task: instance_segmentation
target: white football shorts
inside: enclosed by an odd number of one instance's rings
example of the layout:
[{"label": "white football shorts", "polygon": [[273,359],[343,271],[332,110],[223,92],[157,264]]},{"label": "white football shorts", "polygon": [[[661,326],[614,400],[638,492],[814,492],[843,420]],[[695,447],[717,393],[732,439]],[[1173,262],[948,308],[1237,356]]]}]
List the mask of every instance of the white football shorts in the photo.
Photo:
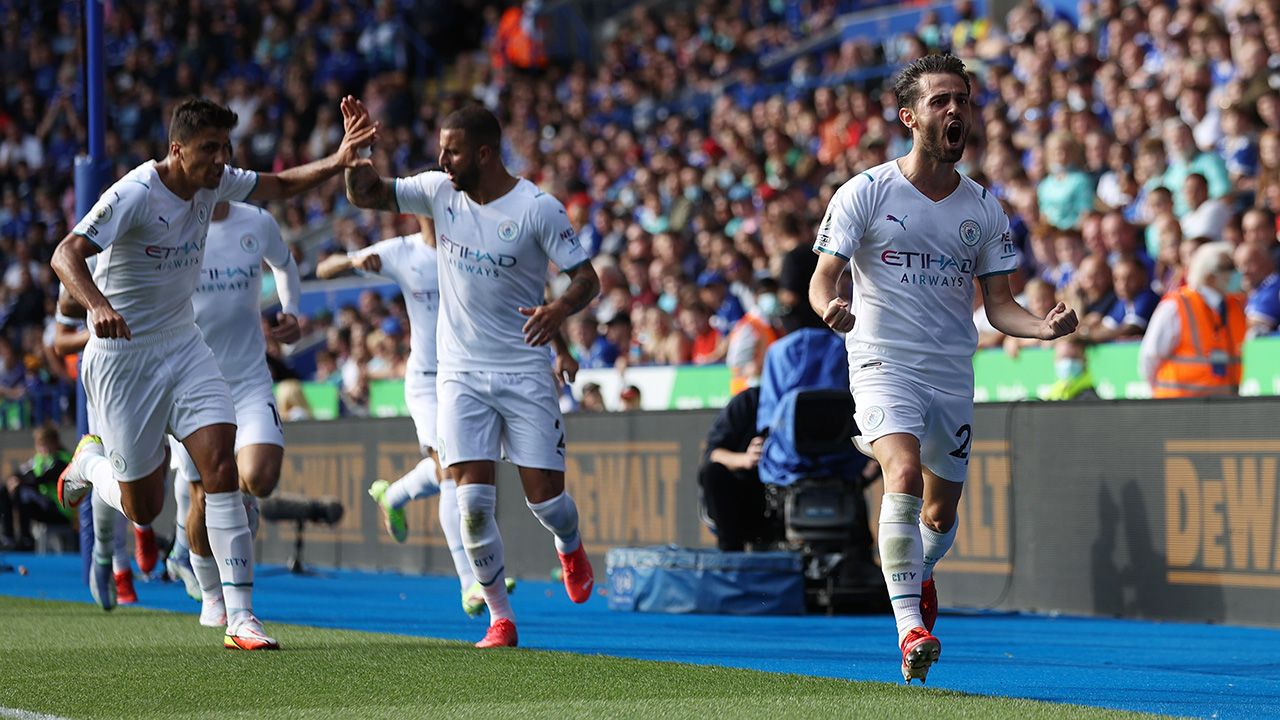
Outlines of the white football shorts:
[{"label": "white football shorts", "polygon": [[408,371],[405,380],[405,400],[415,427],[420,448],[435,448],[437,444],[437,421],[438,405],[437,382],[435,373]]},{"label": "white football shorts", "polygon": [[467,461],[507,459],[519,467],[563,471],[565,467],[565,445],[564,424],[552,375],[549,368],[543,372],[511,373],[481,371],[467,372],[441,372],[437,375],[439,444],[437,448],[444,467]]},{"label": "white football shorts", "polygon": [[126,339],[91,339],[86,347],[81,367],[92,428],[101,436],[117,480],[127,482],[146,477],[164,462],[166,432],[182,439],[204,426],[237,423],[230,390],[222,376],[217,363],[198,328],[194,325]]},{"label": "white football shorts", "polygon": [[[234,450],[238,453],[243,447],[262,444],[284,447],[284,437],[282,425],[275,402],[270,376],[264,373],[263,377],[237,382],[230,385],[235,407],[237,429]],[[187,481],[197,481],[200,476],[192,459],[180,441],[171,436],[170,445],[173,459],[171,464]]]},{"label": "white football shorts", "polygon": [[851,390],[855,404],[855,418],[861,436],[868,444],[886,435],[897,433],[911,434],[919,440],[921,448],[921,465],[940,477],[957,483],[966,480],[972,438],[973,398],[945,392],[922,383],[884,364],[869,363],[851,370]]}]

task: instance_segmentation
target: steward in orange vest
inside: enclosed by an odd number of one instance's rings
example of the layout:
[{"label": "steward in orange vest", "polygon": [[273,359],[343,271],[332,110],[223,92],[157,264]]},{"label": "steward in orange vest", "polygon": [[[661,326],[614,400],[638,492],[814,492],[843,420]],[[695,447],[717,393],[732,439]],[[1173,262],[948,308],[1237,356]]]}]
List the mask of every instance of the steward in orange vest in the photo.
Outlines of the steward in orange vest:
[{"label": "steward in orange vest", "polygon": [[1241,354],[1247,328],[1243,298],[1234,294],[1224,294],[1221,312],[1217,312],[1191,287],[1185,286],[1165,296],[1167,300],[1176,302],[1181,326],[1179,342],[1172,354],[1159,364],[1152,386],[1153,398],[1199,397],[1237,394],[1242,375]]}]

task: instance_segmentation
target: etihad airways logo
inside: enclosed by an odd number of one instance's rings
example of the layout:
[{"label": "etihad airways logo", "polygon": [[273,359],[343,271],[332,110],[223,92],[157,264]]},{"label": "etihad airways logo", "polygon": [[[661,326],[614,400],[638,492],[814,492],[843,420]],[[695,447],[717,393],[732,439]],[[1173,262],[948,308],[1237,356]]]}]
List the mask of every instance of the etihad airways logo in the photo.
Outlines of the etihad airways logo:
[{"label": "etihad airways logo", "polygon": [[452,266],[466,273],[491,277],[498,277],[500,269],[513,268],[518,262],[516,257],[511,255],[480,250],[454,241],[445,234],[439,233],[439,248],[443,250],[446,262]]},{"label": "etihad airways logo", "polygon": [[903,273],[899,281],[904,284],[945,287],[960,287],[964,285],[964,276],[973,274],[974,261],[966,258],[954,258],[943,253],[924,252],[907,250],[886,249],[882,252],[880,258],[883,263],[891,267],[917,271]]},{"label": "etihad airways logo", "polygon": [[173,270],[192,267],[198,268],[202,264],[205,241],[202,237],[200,240],[188,242],[176,246],[150,245],[143,247],[143,253],[147,258],[157,261],[154,267],[155,270]]}]

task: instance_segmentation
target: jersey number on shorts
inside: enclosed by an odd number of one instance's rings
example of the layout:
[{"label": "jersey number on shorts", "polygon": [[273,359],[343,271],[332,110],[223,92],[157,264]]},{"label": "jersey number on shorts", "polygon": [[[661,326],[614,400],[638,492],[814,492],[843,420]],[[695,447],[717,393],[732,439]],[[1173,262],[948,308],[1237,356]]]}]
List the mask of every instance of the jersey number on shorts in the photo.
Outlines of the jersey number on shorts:
[{"label": "jersey number on shorts", "polygon": [[965,424],[956,431],[955,437],[961,440],[959,447],[949,453],[948,455],[967,461],[969,453],[969,447],[971,439],[971,425]]},{"label": "jersey number on shorts", "polygon": [[278,411],[274,402],[269,402],[268,404],[273,416],[274,421],[278,429],[283,429],[281,417],[279,416]]}]

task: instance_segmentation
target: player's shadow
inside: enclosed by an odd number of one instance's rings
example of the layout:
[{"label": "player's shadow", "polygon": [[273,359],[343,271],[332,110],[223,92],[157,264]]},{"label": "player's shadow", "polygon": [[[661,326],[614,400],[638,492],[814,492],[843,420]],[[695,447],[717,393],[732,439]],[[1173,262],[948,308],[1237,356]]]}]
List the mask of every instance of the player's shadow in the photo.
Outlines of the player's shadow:
[{"label": "player's shadow", "polygon": [[1113,496],[1114,488],[1105,483],[1099,485],[1097,519],[1101,526],[1091,550],[1094,609],[1097,614],[1131,618],[1180,619],[1221,621],[1225,612],[1222,591],[1218,587],[1171,588],[1166,577],[1166,555],[1157,549],[1152,537],[1151,518],[1163,517],[1163,507],[1149,508],[1142,489],[1136,480],[1128,480],[1121,489],[1119,504]]}]

